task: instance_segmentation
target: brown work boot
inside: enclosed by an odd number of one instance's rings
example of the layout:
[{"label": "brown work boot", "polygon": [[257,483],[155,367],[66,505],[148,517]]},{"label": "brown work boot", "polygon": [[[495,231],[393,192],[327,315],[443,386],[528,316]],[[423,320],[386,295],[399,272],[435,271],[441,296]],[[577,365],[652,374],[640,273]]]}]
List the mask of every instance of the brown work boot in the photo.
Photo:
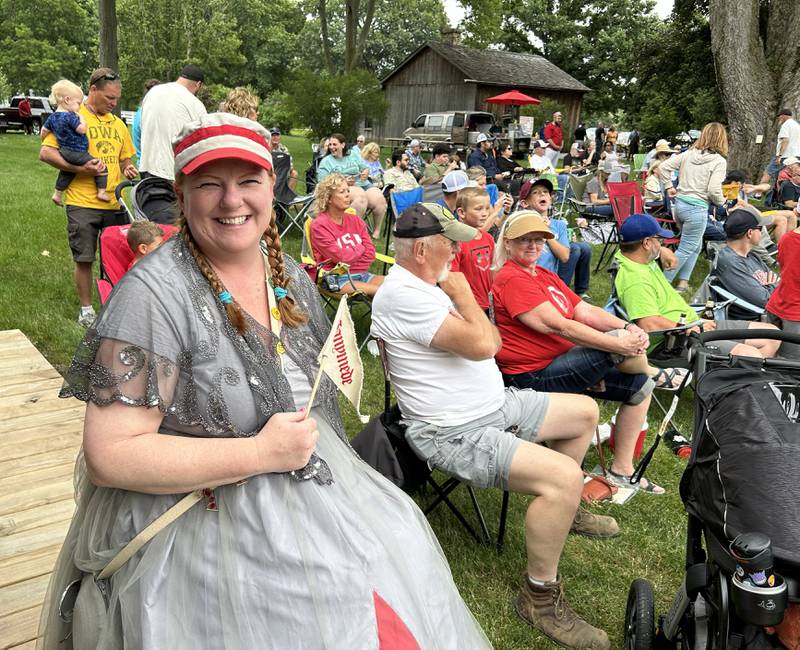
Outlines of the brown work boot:
[{"label": "brown work boot", "polygon": [[601,538],[610,538],[618,536],[620,532],[619,526],[613,517],[593,514],[578,506],[571,528],[569,532],[590,537]]},{"label": "brown work boot", "polygon": [[522,587],[514,602],[515,610],[522,619],[559,645],[578,650],[609,650],[610,642],[607,635],[603,630],[593,627],[578,615],[565,600],[561,581],[557,580],[538,587],[531,584],[527,575],[524,574]]}]

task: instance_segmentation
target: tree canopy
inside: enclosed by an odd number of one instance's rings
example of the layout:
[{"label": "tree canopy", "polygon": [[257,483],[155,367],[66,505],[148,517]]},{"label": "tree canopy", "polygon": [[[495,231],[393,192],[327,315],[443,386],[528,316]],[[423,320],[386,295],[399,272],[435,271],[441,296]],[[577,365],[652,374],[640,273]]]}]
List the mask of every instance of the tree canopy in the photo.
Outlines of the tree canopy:
[{"label": "tree canopy", "polygon": [[27,0],[0,0],[0,68],[13,92],[27,91],[44,92],[61,77],[72,79],[85,85],[91,70],[96,67],[98,34],[97,7],[95,0],[38,0],[34,3]]}]

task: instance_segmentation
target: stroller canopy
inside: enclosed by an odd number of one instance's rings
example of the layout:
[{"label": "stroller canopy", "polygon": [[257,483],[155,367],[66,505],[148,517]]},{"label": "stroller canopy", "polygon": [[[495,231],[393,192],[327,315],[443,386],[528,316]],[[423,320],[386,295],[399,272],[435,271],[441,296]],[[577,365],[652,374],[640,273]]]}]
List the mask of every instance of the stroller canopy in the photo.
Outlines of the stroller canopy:
[{"label": "stroller canopy", "polygon": [[800,392],[800,381],[796,376],[797,370],[750,368],[746,361],[739,360],[737,366],[714,368],[698,379],[692,456],[681,480],[680,490],[687,512],[699,518],[721,542],[731,541],[742,532],[762,532],[771,538],[775,557],[800,567]]}]

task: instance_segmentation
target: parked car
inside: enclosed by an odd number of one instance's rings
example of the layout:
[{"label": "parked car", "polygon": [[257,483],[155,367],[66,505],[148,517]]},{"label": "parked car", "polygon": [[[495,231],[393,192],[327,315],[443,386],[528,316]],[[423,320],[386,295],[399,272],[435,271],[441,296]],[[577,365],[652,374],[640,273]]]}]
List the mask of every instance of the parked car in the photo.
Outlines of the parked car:
[{"label": "parked car", "polygon": [[475,147],[479,133],[490,133],[502,140],[507,140],[511,142],[515,153],[520,155],[527,154],[530,144],[530,137],[517,137],[515,133],[504,130],[496,123],[494,114],[482,111],[448,111],[422,114],[403,133],[406,140],[418,139],[427,146],[440,142],[452,143],[455,148],[463,150]]},{"label": "parked car", "polygon": [[[18,105],[24,96],[16,96],[11,99],[10,106],[6,107],[0,107],[0,133],[10,130],[23,130],[24,127],[19,115]],[[28,97],[31,107],[33,132],[38,135],[42,126],[53,110],[47,97],[30,96]]]}]

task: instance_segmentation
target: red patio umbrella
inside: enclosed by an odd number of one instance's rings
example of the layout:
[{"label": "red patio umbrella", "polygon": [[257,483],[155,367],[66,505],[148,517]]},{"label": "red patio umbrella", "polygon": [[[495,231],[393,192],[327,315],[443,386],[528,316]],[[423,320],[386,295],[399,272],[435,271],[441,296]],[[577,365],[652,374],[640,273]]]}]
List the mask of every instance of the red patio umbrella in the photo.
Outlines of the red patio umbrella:
[{"label": "red patio umbrella", "polygon": [[542,103],[539,99],[529,96],[517,90],[514,90],[492,97],[486,99],[486,103],[520,106],[534,104],[538,104]]}]

